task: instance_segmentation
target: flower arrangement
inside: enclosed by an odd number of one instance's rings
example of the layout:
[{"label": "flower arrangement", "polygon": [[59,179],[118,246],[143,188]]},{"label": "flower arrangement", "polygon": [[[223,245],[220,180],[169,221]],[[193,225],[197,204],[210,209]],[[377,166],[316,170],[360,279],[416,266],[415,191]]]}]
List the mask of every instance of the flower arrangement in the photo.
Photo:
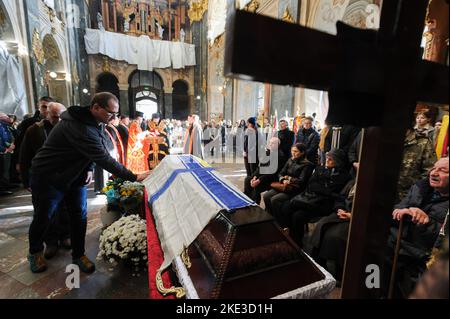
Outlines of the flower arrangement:
[{"label": "flower arrangement", "polygon": [[104,230],[100,236],[99,252],[97,258],[98,259],[106,258],[112,265],[121,260],[131,262],[136,267],[147,262],[147,247],[146,226],[146,222],[137,215],[130,215],[128,216],[124,216]]},{"label": "flower arrangement", "polygon": [[144,185],[140,183],[136,182],[132,182],[124,181],[120,179],[114,179],[107,182],[106,187],[101,191],[107,196],[108,208],[110,210],[120,210],[124,215],[133,214],[140,214],[141,208],[144,192]]}]

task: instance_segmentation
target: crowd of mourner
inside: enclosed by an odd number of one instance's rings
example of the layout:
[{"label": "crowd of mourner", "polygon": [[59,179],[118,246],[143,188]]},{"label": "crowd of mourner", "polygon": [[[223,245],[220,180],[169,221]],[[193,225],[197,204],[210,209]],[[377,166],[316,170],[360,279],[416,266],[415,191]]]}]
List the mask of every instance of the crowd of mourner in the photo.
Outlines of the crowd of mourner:
[{"label": "crowd of mourner", "polygon": [[[177,153],[192,154],[207,160],[220,158],[226,154],[244,163],[246,173],[244,193],[271,214],[283,230],[321,265],[330,271],[339,283],[342,278],[353,200],[355,195],[362,136],[362,130],[350,125],[321,127],[314,117],[303,114],[292,121],[288,118],[270,123],[267,118],[262,124],[254,117],[234,123],[226,120],[203,122],[193,113],[186,121],[163,119],[158,113],[145,120],[143,113],[137,112],[133,118],[119,114],[118,100],[111,93],[96,94],[89,107],[66,107],[49,97],[39,99],[36,112],[25,117],[20,123],[15,116],[0,113],[0,196],[11,194],[18,184],[31,191],[35,214],[29,232],[29,261],[32,272],[46,271],[46,262],[54,256],[59,247],[71,248],[74,262],[84,271],[89,273],[95,270],[95,264],[84,255],[87,214],[86,196],[88,183],[95,180],[95,190],[100,191],[109,177],[104,171],[129,181],[142,181],[164,156]],[[392,227],[387,246],[385,270],[391,268],[400,220],[404,223],[398,260],[395,292],[397,297],[409,297],[436,249],[445,250],[445,238],[448,234],[448,157],[436,158],[435,147],[440,121],[433,122],[429,112],[422,112],[416,115],[416,123],[412,123],[405,136],[404,151],[397,188],[397,203],[392,213]],[[136,138],[147,136],[148,143],[138,143]],[[383,282],[389,282],[390,270],[383,277]],[[135,145],[144,145],[136,152]]]}]

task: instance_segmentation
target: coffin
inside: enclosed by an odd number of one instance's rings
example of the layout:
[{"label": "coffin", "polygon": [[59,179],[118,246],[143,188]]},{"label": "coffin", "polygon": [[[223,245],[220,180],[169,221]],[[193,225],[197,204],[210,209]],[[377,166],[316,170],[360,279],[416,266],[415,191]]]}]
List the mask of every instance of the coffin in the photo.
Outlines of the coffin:
[{"label": "coffin", "polygon": [[[188,248],[188,258],[178,258],[174,265],[179,277],[187,292],[187,297],[220,299],[271,298],[279,296],[298,297],[301,291],[305,292],[307,297],[317,297],[328,294],[334,287],[335,283],[332,277],[317,265],[304,253],[296,245],[277,225],[272,217],[258,206],[239,209],[233,212],[221,211],[216,218],[212,220]],[[308,287],[312,289],[313,295]]]}]

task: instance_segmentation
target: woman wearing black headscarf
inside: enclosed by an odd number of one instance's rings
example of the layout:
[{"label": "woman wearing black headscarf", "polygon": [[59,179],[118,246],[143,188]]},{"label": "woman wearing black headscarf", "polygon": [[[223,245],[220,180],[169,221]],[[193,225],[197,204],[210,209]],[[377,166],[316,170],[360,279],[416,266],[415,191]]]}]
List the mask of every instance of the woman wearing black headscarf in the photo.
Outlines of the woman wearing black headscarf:
[{"label": "woman wearing black headscarf", "polygon": [[306,190],[293,198],[284,205],[277,219],[281,226],[289,228],[292,236],[299,246],[302,246],[302,241],[304,233],[304,227],[306,223],[328,215],[332,212],[335,200],[343,188],[351,178],[347,168],[346,154],[343,150],[337,149],[332,149],[326,156],[326,163],[325,167],[317,167],[309,181]]}]

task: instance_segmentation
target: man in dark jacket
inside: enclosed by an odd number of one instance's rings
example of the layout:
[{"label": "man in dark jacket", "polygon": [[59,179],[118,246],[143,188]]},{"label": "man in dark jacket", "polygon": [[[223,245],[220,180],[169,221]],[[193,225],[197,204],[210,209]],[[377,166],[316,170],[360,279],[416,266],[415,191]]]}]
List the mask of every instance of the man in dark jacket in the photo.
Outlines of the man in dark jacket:
[{"label": "man in dark jacket", "polygon": [[313,118],[307,116],[303,121],[303,128],[299,129],[297,134],[297,138],[296,143],[302,143],[307,147],[307,151],[306,156],[309,161],[315,164],[319,163],[318,162],[318,149],[320,140],[320,136],[318,132],[313,128]]},{"label": "man in dark jacket", "polygon": [[[280,143],[280,139],[273,137],[269,142],[266,152],[267,157],[269,161],[260,162],[258,167],[252,176],[246,177],[244,183],[244,193],[252,199],[259,205],[261,198],[261,193],[265,191],[270,189],[270,184],[278,180],[278,174],[285,164],[288,158],[279,147]],[[277,163],[276,171],[269,173],[264,173],[264,168],[269,168],[271,164],[270,160],[273,155],[276,155]]]},{"label": "man in dark jacket", "polygon": [[17,130],[18,135],[15,141],[16,152],[14,153],[13,160],[14,163],[18,165],[15,167],[18,173],[20,170],[19,165],[19,157],[20,153],[21,145],[26,133],[27,129],[36,123],[46,118],[48,114],[48,105],[54,101],[52,97],[44,96],[39,99],[35,114],[32,117],[25,119],[18,125]]},{"label": "man in dark jacket", "polygon": [[276,136],[280,139],[280,151],[281,149],[284,154],[290,154],[291,150],[291,148],[294,144],[295,136],[294,132],[289,129],[287,121],[283,119],[279,121],[280,126],[280,130],[278,131]]},{"label": "man in dark jacket", "polygon": [[29,233],[29,242],[30,246],[28,259],[32,273],[45,271],[47,267],[42,255],[43,245],[43,240],[49,221],[61,201],[65,200],[71,219],[71,234],[73,263],[79,266],[83,272],[92,273],[95,269],[95,265],[85,256],[84,251],[87,217],[87,185],[92,179],[92,171],[94,163],[118,177],[130,181],[143,181],[150,173],[135,175],[111,157],[106,150],[108,143],[104,131],[104,126],[119,111],[119,103],[117,98],[112,94],[104,92],[95,95],[89,107],[72,107],[61,116],[61,121],[51,132],[44,145],[38,152],[32,162],[30,185],[32,190],[32,199],[34,207],[34,214]]},{"label": "man in dark jacket", "polygon": [[[21,145],[19,158],[20,170],[23,186],[27,189],[31,191],[30,186],[30,180],[29,176],[31,167],[32,160],[38,151],[43,145],[54,126],[59,122],[61,114],[66,110],[65,106],[59,103],[52,102],[47,106],[48,114],[46,119],[34,124],[28,128]],[[57,212],[50,221],[50,225],[44,240],[46,244],[45,254],[45,258],[49,259],[55,256],[58,250],[58,239],[62,242],[59,244],[65,248],[70,249],[70,224],[68,212],[63,202],[59,206]]]},{"label": "man in dark jacket", "polygon": [[394,288],[394,297],[407,298],[412,291],[420,276],[426,270],[426,265],[444,222],[449,206],[449,158],[441,158],[434,165],[427,179],[421,180],[411,187],[406,197],[398,204],[393,212],[394,225],[392,226],[388,242],[388,252],[386,255],[386,262],[383,270],[384,286],[385,291],[389,286],[389,280],[392,267],[393,253],[396,243],[399,224],[397,222],[403,219],[404,226],[401,238]]}]

